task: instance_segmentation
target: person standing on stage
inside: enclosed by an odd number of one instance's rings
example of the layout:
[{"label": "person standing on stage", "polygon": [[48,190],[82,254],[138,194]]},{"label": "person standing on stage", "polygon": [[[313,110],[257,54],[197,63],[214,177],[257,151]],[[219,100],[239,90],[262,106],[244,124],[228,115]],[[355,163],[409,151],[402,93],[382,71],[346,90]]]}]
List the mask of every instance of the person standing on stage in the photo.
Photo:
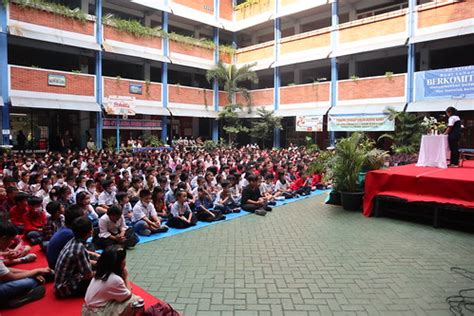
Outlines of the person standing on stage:
[{"label": "person standing on stage", "polygon": [[457,110],[453,107],[449,107],[445,110],[448,117],[448,125],[447,129],[444,134],[448,136],[448,140],[449,146],[451,153],[450,162],[450,166],[457,167],[459,162],[459,141],[461,137],[461,120],[457,114]]}]

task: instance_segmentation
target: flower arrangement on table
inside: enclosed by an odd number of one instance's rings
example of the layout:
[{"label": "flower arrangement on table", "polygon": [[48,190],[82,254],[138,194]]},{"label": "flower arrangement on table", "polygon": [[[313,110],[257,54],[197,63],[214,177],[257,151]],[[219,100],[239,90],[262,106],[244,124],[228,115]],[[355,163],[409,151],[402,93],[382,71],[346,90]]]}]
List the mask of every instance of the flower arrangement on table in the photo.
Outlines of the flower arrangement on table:
[{"label": "flower arrangement on table", "polygon": [[431,117],[427,117],[425,116],[420,124],[427,129],[426,130],[427,134],[432,135],[436,135],[444,133],[447,127],[445,123],[443,122],[438,122],[437,118]]}]

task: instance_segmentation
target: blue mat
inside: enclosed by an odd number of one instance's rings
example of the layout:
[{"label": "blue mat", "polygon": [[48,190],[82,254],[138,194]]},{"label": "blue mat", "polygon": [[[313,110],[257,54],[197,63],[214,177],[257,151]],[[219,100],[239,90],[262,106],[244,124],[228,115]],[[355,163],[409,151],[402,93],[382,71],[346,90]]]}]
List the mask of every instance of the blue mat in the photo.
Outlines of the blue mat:
[{"label": "blue mat", "polygon": [[[156,240],[169,237],[183,233],[203,228],[208,226],[226,222],[233,219],[252,214],[252,213],[242,211],[239,213],[226,214],[226,220],[219,221],[215,222],[202,222],[198,221],[196,225],[189,228],[183,229],[179,229],[171,228],[165,233],[160,233],[152,235],[147,237],[143,236],[139,236],[140,240],[138,244],[142,244]],[[298,201],[302,200],[322,194],[331,191],[329,190],[317,190],[312,192],[307,196],[302,196],[298,198],[287,199],[282,201],[277,201],[277,205],[273,207],[274,209],[281,206]]]}]

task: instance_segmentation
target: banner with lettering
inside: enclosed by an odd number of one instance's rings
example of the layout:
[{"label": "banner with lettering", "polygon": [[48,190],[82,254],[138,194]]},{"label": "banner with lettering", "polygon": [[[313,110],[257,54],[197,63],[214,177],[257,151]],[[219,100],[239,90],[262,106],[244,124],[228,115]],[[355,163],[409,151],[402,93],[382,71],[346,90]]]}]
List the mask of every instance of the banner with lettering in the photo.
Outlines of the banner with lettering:
[{"label": "banner with lettering", "polygon": [[336,132],[349,132],[364,131],[368,132],[389,131],[395,131],[395,125],[394,121],[389,119],[389,115],[384,113],[371,113],[369,114],[362,113],[358,114],[328,114],[328,130]]},{"label": "banner with lettering", "polygon": [[[125,120],[120,118],[119,123],[120,129],[129,130],[161,130],[162,128],[161,124],[161,120],[147,120],[129,119]],[[103,118],[103,125],[104,129],[115,129],[117,125],[117,119]]]},{"label": "banner with lettering", "polygon": [[296,131],[299,132],[322,132],[323,130],[323,116],[296,116]]},{"label": "banner with lettering", "polygon": [[474,98],[474,65],[459,67],[435,70],[425,71],[415,73],[415,101],[430,100],[457,99],[465,99]]}]

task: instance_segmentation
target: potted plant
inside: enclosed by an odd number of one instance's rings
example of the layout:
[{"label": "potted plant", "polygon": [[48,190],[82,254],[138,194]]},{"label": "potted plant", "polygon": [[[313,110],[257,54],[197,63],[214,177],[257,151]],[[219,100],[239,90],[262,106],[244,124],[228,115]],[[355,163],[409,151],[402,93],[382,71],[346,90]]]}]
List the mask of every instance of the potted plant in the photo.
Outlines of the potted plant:
[{"label": "potted plant", "polygon": [[363,134],[357,133],[353,133],[350,137],[341,139],[337,143],[335,149],[335,157],[332,168],[335,185],[341,195],[341,204],[345,210],[361,210],[364,192],[360,189],[359,182],[359,175],[366,161],[366,152],[361,144],[364,138]]}]

